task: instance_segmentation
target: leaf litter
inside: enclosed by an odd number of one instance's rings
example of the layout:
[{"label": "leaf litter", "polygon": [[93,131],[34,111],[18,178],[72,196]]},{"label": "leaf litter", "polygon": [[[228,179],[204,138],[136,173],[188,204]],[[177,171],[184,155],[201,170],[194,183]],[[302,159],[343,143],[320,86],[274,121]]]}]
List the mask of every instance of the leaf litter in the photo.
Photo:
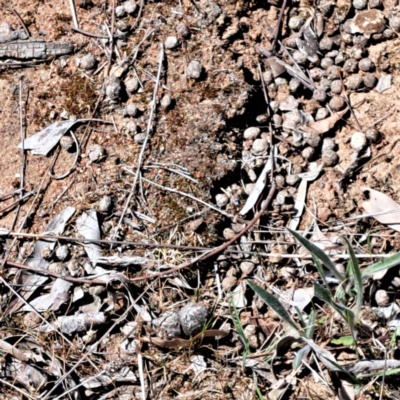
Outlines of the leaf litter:
[{"label": "leaf litter", "polygon": [[[106,9],[107,19],[97,21],[97,6],[77,9],[79,22],[88,30],[99,28],[98,38],[74,33],[61,33],[84,45],[76,53],[39,68],[23,64],[29,80],[40,83],[30,89],[35,105],[4,93],[5,80],[0,80],[0,91],[7,99],[1,124],[17,125],[8,103],[27,117],[28,138],[16,131],[20,145],[4,136],[4,201],[17,201],[3,216],[1,231],[3,253],[1,309],[4,313],[0,349],[4,352],[2,388],[8,397],[74,398],[279,398],[325,398],[333,393],[340,398],[354,398],[356,390],[367,395],[385,391],[389,399],[396,386],[389,378],[400,371],[395,355],[398,326],[399,243],[392,230],[397,231],[397,149],[392,147],[393,158],[379,154],[391,136],[396,139],[396,120],[372,120],[373,115],[386,115],[394,96],[389,88],[397,85],[396,70],[385,66],[385,51],[393,55],[395,38],[380,43],[376,36],[371,37],[378,49],[370,48],[378,83],[375,90],[351,91],[347,74],[340,75],[343,98],[352,99],[340,111],[310,98],[326,82],[325,72],[310,63],[323,54],[320,38],[338,40],[332,27],[346,20],[353,3],[317,4],[312,17],[297,12],[295,3],[282,12],[282,42],[264,32],[265,49],[272,40],[281,46],[266,50],[258,47],[259,61],[252,52],[261,34],[258,27],[277,24],[278,6],[259,6],[240,2],[198,2],[171,10],[167,4],[125,2]],[[193,314],[192,327],[201,319],[199,331],[182,330],[175,318],[174,336],[164,323],[189,304],[206,304],[207,314]],[[354,152],[348,142],[356,126],[369,137],[368,148]],[[317,159],[327,145],[338,154],[339,165],[329,166]],[[73,178],[51,172],[65,165],[75,152]],[[19,148],[27,158],[22,168],[6,159]],[[236,173],[239,159],[246,160],[246,177]],[[93,52],[95,63],[85,65],[83,51]],[[241,140],[248,124],[254,124],[250,139]],[[198,77],[187,65],[198,58]],[[309,61],[297,64],[296,47]],[[12,29],[1,35],[2,39],[21,35]],[[352,30],[365,12],[359,11],[350,26]],[[373,12],[393,26],[392,16]],[[379,141],[368,129],[379,125]],[[105,30],[116,37],[110,44],[104,36]],[[267,87],[257,84],[261,70]],[[359,94],[366,97],[365,104],[354,100]],[[29,188],[35,196],[22,200]],[[10,80],[18,78],[12,71],[6,71]],[[30,20],[31,10],[21,16]],[[127,171],[136,171],[134,181]],[[55,30],[48,33],[56,41]],[[254,85],[248,88],[250,74]]]}]

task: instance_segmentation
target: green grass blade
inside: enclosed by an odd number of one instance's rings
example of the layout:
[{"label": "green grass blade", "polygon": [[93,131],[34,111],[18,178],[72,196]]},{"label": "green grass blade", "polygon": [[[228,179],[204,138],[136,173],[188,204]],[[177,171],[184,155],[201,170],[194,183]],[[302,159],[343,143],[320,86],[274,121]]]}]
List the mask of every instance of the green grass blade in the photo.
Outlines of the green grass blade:
[{"label": "green grass blade", "polygon": [[321,263],[317,257],[313,254],[312,253],[312,258],[315,265],[325,285],[328,287],[329,285],[326,279],[325,275],[325,271],[324,271]]},{"label": "green grass blade", "polygon": [[248,284],[253,291],[270,307],[274,310],[281,319],[287,323],[292,327],[298,332],[302,331],[293,320],[285,308],[279,300],[259,286],[252,282],[248,282]]},{"label": "green grass blade", "polygon": [[359,266],[358,261],[352,248],[350,243],[346,237],[343,237],[347,245],[350,258],[350,270],[354,278],[354,287],[356,294],[356,315],[359,315],[363,304],[363,288],[361,271]]},{"label": "green grass blade", "polygon": [[313,338],[314,330],[315,330],[316,318],[316,312],[314,308],[313,308],[310,313],[308,320],[308,325],[306,331],[306,338],[311,339]]},{"label": "green grass blade", "polygon": [[353,311],[347,307],[341,304],[336,303],[333,299],[331,293],[322,286],[317,283],[314,283],[314,296],[318,298],[328,304],[336,311],[337,311],[348,324],[352,332],[353,337],[354,336],[355,318]]},{"label": "green grass blade", "polygon": [[246,337],[240,318],[239,314],[235,306],[231,294],[230,301],[230,309],[232,316],[233,323],[236,330],[243,343],[245,350],[243,354],[243,365],[245,365],[247,354],[251,354],[250,347],[248,340]]},{"label": "green grass blade", "polygon": [[345,278],[340,274],[335,265],[324,251],[296,232],[292,230],[287,228],[287,229],[306,249],[310,251],[310,253],[314,255],[324,264],[326,268],[330,270],[339,281],[339,282],[343,282]]},{"label": "green grass blade", "polygon": [[371,265],[365,269],[362,273],[362,278],[364,279],[375,274],[375,273],[400,265],[400,252],[389,257]]}]

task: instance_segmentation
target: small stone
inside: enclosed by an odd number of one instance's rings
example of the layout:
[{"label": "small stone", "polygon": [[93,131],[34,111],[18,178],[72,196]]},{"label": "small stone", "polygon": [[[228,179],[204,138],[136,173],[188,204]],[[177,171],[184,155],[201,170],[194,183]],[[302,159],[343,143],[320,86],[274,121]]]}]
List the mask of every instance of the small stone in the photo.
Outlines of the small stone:
[{"label": "small stone", "polygon": [[191,79],[195,79],[196,80],[200,78],[202,73],[202,66],[200,62],[196,60],[194,60],[190,62],[187,68],[187,77]]},{"label": "small stone", "polygon": [[321,61],[321,65],[320,63],[321,68],[325,69],[326,71],[330,66],[334,65],[334,61],[330,58],[328,57],[324,57]]},{"label": "small stone", "polygon": [[122,5],[115,7],[115,16],[118,18],[122,18],[126,16],[126,11],[124,6]]},{"label": "small stone", "polygon": [[134,135],[134,141],[139,144],[143,144],[146,138],[146,134],[144,133],[139,133]]},{"label": "small stone", "polygon": [[302,65],[306,64],[308,60],[307,56],[308,55],[303,53],[298,50],[295,50],[292,56],[295,61],[300,65]]},{"label": "small stone", "polygon": [[377,84],[378,81],[376,77],[373,73],[367,73],[363,78],[363,82],[366,88],[367,87],[369,89],[373,89]]},{"label": "small stone", "polygon": [[256,121],[261,124],[266,124],[268,122],[269,118],[270,117],[266,114],[261,114],[256,117]]},{"label": "small stone", "polygon": [[176,28],[177,33],[183,37],[184,38],[189,38],[190,36],[190,31],[188,27],[183,23],[179,23]]},{"label": "small stone", "polygon": [[318,133],[314,132],[308,132],[306,138],[306,143],[310,146],[314,148],[316,148],[320,145],[321,141],[321,137]]},{"label": "small stone", "polygon": [[325,165],[329,167],[333,166],[337,163],[339,158],[337,154],[337,153],[332,150],[326,150],[322,152],[322,157],[321,157],[324,164]]},{"label": "small stone", "polygon": [[357,90],[362,86],[363,82],[363,77],[357,74],[353,74],[348,77],[345,83],[346,87],[350,90]]},{"label": "small stone", "polygon": [[281,175],[276,175],[275,178],[276,185],[279,187],[283,187],[285,183],[285,178]]},{"label": "small stone", "polygon": [[137,79],[133,77],[128,79],[123,83],[125,83],[125,87],[128,94],[131,94],[137,91],[139,87],[139,83]]},{"label": "small stone", "polygon": [[396,32],[400,32],[400,17],[398,16],[391,16],[393,17],[389,18],[389,25],[392,30]]},{"label": "small stone", "polygon": [[288,26],[289,24],[290,29],[297,31],[303,26],[305,21],[304,21],[303,17],[299,16],[294,16],[290,18],[289,21]]},{"label": "small stone", "polygon": [[334,150],[336,148],[336,144],[334,140],[331,138],[325,138],[323,141],[322,148],[322,152]]},{"label": "small stone", "polygon": [[360,60],[358,64],[359,69],[364,72],[368,72],[372,70],[375,66],[373,62],[370,58],[364,58]]},{"label": "small stone", "polygon": [[223,235],[225,239],[229,240],[235,237],[236,234],[235,233],[231,228],[225,228],[223,232]]},{"label": "small stone", "polygon": [[334,66],[330,67],[326,71],[321,68],[316,67],[309,69],[308,73],[309,73],[311,79],[317,81],[321,79],[322,77],[327,75],[327,71],[331,68]]},{"label": "small stone", "polygon": [[82,269],[80,265],[76,260],[72,259],[67,265],[67,268],[71,276],[74,277],[80,276],[82,272]]},{"label": "small stone", "polygon": [[300,180],[300,177],[296,174],[290,174],[292,175],[287,175],[285,180],[288,185],[293,186],[297,184]]},{"label": "small stone", "polygon": [[179,42],[178,38],[174,36],[170,36],[168,37],[167,37],[164,43],[166,49],[174,49],[178,46]]},{"label": "small stone", "polygon": [[362,9],[366,8],[367,4],[367,0],[353,0],[353,7],[358,10],[362,10]]},{"label": "small stone", "polygon": [[257,139],[253,142],[252,149],[253,151],[258,154],[266,152],[268,149],[268,143],[266,140],[262,139]]},{"label": "small stone", "polygon": [[208,309],[204,304],[200,303],[190,303],[183,307],[179,312],[179,318],[182,329],[184,333],[188,336],[192,336],[200,332],[202,328],[207,320],[208,314]]},{"label": "small stone", "polygon": [[337,79],[339,78],[340,74],[340,72],[341,68],[335,65],[330,67],[329,67],[326,72],[327,73],[327,77],[332,80]]},{"label": "small stone", "polygon": [[297,79],[296,78],[292,78],[289,82],[289,88],[290,92],[295,93],[299,90],[301,86],[301,82]]},{"label": "small stone", "polygon": [[55,273],[58,274],[63,274],[64,270],[63,264],[60,262],[52,262],[54,263],[50,263],[48,267],[49,272]]},{"label": "small stone", "polygon": [[245,186],[244,190],[246,195],[250,195],[253,190],[255,186],[255,184],[253,183],[247,183]]},{"label": "small stone", "polygon": [[187,227],[188,227],[188,231],[192,232],[196,232],[197,231],[202,227],[204,223],[204,219],[202,218],[197,218],[189,223]]},{"label": "small stone", "polygon": [[85,9],[86,9],[93,6],[93,2],[90,0],[79,0],[78,3],[79,7]]},{"label": "small stone", "polygon": [[275,127],[280,127],[282,124],[282,117],[278,114],[274,114],[272,117],[272,121]]},{"label": "small stone", "polygon": [[125,127],[126,131],[131,134],[137,133],[138,129],[138,127],[135,121],[131,120],[125,125]]},{"label": "small stone", "polygon": [[181,337],[181,330],[179,314],[176,312],[167,312],[163,314],[158,318],[151,321],[153,325],[160,328],[159,337],[164,338],[169,340],[174,338]]},{"label": "small stone", "polygon": [[277,113],[279,110],[279,103],[276,101],[272,100],[271,102],[270,100],[269,106],[271,110],[273,113]]},{"label": "small stone", "polygon": [[98,209],[100,213],[109,213],[112,207],[112,201],[111,197],[107,196],[105,196],[100,200],[99,204]]},{"label": "small stone", "polygon": [[248,275],[252,273],[255,267],[254,263],[248,261],[244,261],[240,263],[240,268],[242,272],[244,275]]},{"label": "small stone", "polygon": [[131,103],[128,103],[125,108],[124,113],[124,115],[132,117],[135,117],[137,115],[138,111],[138,109],[136,105]]},{"label": "small stone", "polygon": [[161,108],[164,110],[166,110],[171,106],[172,102],[171,96],[167,93],[168,94],[165,94],[161,100],[160,105],[161,103]]},{"label": "small stone", "polygon": [[57,248],[55,254],[58,260],[61,261],[65,261],[69,258],[70,254],[70,251],[68,246],[66,245],[62,245],[58,247]]},{"label": "small stone", "polygon": [[80,67],[86,70],[91,70],[95,68],[97,64],[97,62],[93,54],[89,53],[88,53],[80,59]]},{"label": "small stone", "polygon": [[[351,22],[350,26],[350,30],[352,34],[358,33],[365,34],[369,35],[383,32],[386,27],[385,24],[385,19],[383,13],[376,9],[370,9],[370,10],[358,12]],[[389,20],[389,26],[390,24],[390,18]]]},{"label": "small stone", "polygon": [[216,203],[219,208],[221,208],[228,204],[229,198],[225,193],[221,193],[216,195]]},{"label": "small stone", "polygon": [[320,89],[315,89],[313,93],[313,99],[317,100],[317,101],[322,103],[326,101],[327,96],[325,91]]},{"label": "small stone", "polygon": [[276,78],[275,79],[275,83],[278,87],[280,86],[284,86],[288,85],[288,82],[286,78],[278,77]]},{"label": "small stone", "polygon": [[317,111],[315,118],[316,121],[322,120],[328,117],[329,116],[329,112],[327,108],[321,107],[323,108],[319,108]]},{"label": "small stone", "polygon": [[309,161],[313,159],[315,155],[315,149],[311,147],[307,147],[303,149],[301,154],[304,159]]},{"label": "small stone", "polygon": [[331,84],[331,92],[335,94],[340,94],[342,90],[342,82],[339,80],[333,80]]},{"label": "small stone", "polygon": [[369,8],[379,8],[381,4],[381,0],[369,0],[368,4],[369,6]]},{"label": "small stone", "polygon": [[61,147],[66,151],[68,152],[72,152],[75,148],[75,142],[73,138],[69,135],[64,135],[60,140]]},{"label": "small stone", "polygon": [[120,80],[114,76],[110,76],[106,78],[105,83],[105,91],[106,95],[109,99],[114,101],[119,99],[120,96],[122,91],[122,88]]},{"label": "small stone", "polygon": [[269,84],[273,82],[274,80],[274,78],[272,72],[269,70],[267,70],[263,72],[263,79],[265,83],[265,84]]},{"label": "small stone", "polygon": [[362,150],[366,145],[367,144],[367,140],[366,137],[363,132],[355,132],[352,136],[350,142],[351,147],[355,150],[358,151]]},{"label": "small stone", "polygon": [[339,111],[343,109],[345,105],[345,103],[344,99],[340,96],[333,96],[329,103],[330,106],[333,111]]},{"label": "small stone", "polygon": [[260,128],[254,127],[250,127],[245,130],[243,135],[246,140],[253,140],[257,138],[260,134],[261,132]]},{"label": "small stone", "polygon": [[375,294],[375,299],[378,306],[383,307],[388,305],[390,301],[390,298],[386,290],[378,290]]},{"label": "small stone", "polygon": [[345,62],[347,58],[346,53],[344,52],[339,52],[335,59],[335,64],[338,65],[339,65]]},{"label": "small stone", "polygon": [[343,66],[343,71],[349,74],[357,72],[358,66],[358,61],[353,58],[349,58],[351,59],[346,60]]},{"label": "small stone", "polygon": [[372,143],[374,143],[378,141],[380,136],[379,132],[377,129],[373,128],[369,128],[366,132],[366,138]]},{"label": "small stone", "polygon": [[320,39],[319,46],[320,50],[326,51],[330,51],[332,49],[333,45],[333,40],[329,37],[324,37]]},{"label": "small stone", "polygon": [[122,32],[128,32],[130,30],[131,26],[126,19],[121,19],[116,22],[117,29]]},{"label": "small stone", "polygon": [[91,162],[95,162],[98,161],[105,156],[105,149],[99,144],[91,144],[89,148],[87,154],[88,157]]},{"label": "small stone", "polygon": [[123,6],[127,14],[132,14],[136,11],[137,7],[137,4],[133,1],[125,1],[123,4]]},{"label": "small stone", "polygon": [[382,34],[383,36],[383,38],[388,39],[392,39],[394,36],[394,31],[391,29],[385,29]]}]

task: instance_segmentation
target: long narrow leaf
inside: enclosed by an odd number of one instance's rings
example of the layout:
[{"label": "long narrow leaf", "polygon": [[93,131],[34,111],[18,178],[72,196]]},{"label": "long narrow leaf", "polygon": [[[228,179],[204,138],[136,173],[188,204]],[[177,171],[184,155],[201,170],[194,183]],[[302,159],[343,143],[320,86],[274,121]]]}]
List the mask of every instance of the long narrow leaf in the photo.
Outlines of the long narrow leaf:
[{"label": "long narrow leaf", "polygon": [[344,282],[344,277],[340,274],[335,265],[329,257],[324,251],[302,236],[298,233],[288,228],[287,229],[306,249],[310,251],[310,253],[316,256],[325,266],[325,267],[329,269],[340,282]]},{"label": "long narrow leaf", "polygon": [[365,269],[362,273],[362,278],[364,279],[375,274],[375,273],[400,265],[400,252],[399,252],[390,257],[389,257],[371,265]]},{"label": "long narrow leaf", "polygon": [[270,307],[274,310],[281,319],[287,323],[292,327],[298,332],[301,330],[293,320],[289,314],[279,300],[259,286],[252,282],[248,282],[248,284],[253,291],[260,296],[261,299]]},{"label": "long narrow leaf", "polygon": [[343,237],[347,245],[350,258],[350,266],[351,272],[354,277],[354,286],[357,298],[356,299],[356,313],[358,316],[362,308],[363,300],[363,288],[361,271],[359,266],[358,261],[352,248],[347,238]]},{"label": "long narrow leaf", "polygon": [[327,287],[329,286],[325,276],[325,273],[323,269],[322,265],[317,257],[313,254],[312,253],[312,258],[315,265],[324,283]]},{"label": "long narrow leaf", "polygon": [[330,293],[323,287],[317,283],[314,283],[314,296],[325,302],[330,305],[333,309],[341,315],[344,320],[348,323],[353,335],[355,324],[355,317],[353,311],[347,307],[341,304],[334,302],[332,297]]}]

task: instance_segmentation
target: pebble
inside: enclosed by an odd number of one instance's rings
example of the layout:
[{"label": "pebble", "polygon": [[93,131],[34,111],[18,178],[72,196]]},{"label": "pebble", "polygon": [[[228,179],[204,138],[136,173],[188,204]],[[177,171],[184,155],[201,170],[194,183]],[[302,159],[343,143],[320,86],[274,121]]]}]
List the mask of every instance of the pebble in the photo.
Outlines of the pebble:
[{"label": "pebble", "polygon": [[97,62],[93,54],[89,53],[88,53],[80,59],[79,66],[84,69],[87,70],[91,70],[95,68],[97,64]]},{"label": "pebble", "polygon": [[317,110],[317,112],[315,118],[316,121],[322,120],[328,117],[329,116],[329,112],[327,108],[322,107]]},{"label": "pebble", "polygon": [[226,292],[230,292],[232,288],[236,286],[237,284],[238,279],[236,277],[232,276],[228,276],[224,278],[221,283],[222,289]]},{"label": "pebble", "polygon": [[324,37],[320,39],[319,46],[320,50],[326,51],[330,51],[332,49],[333,45],[333,40],[329,37]]},{"label": "pebble", "polygon": [[87,155],[88,157],[91,162],[95,162],[99,160],[104,157],[105,153],[105,149],[99,144],[93,144],[88,147]]},{"label": "pebble", "polygon": [[322,153],[322,157],[321,157],[324,164],[329,167],[333,166],[337,163],[339,159],[337,153],[332,150],[324,150]]},{"label": "pebble", "polygon": [[336,145],[335,141],[331,138],[326,138],[323,140],[322,147],[322,152],[333,150],[335,149]]},{"label": "pebble", "polygon": [[176,28],[177,33],[183,37],[184,38],[189,38],[190,36],[190,31],[188,27],[183,23],[179,23]]},{"label": "pebble", "polygon": [[[350,33],[354,34],[359,33],[369,35],[383,32],[386,27],[386,24],[384,16],[382,12],[376,9],[370,9],[372,10],[362,11],[358,12],[355,17],[351,20],[350,25]],[[389,19],[389,26],[393,29],[391,25],[391,19]]]},{"label": "pebble", "polygon": [[165,110],[166,110],[171,106],[172,102],[171,96],[167,93],[168,94],[165,94],[161,100],[160,104],[162,109]]},{"label": "pebble", "polygon": [[115,7],[115,15],[117,18],[121,18],[125,17],[126,13],[125,7],[122,5]]},{"label": "pebble", "polygon": [[290,29],[297,31],[303,26],[305,21],[304,21],[303,17],[299,16],[294,16],[290,18],[289,21],[288,26],[289,24]]},{"label": "pebble", "polygon": [[261,132],[260,128],[254,127],[250,127],[245,130],[243,135],[246,140],[253,140],[257,138],[260,134]]},{"label": "pebble", "polygon": [[314,158],[315,154],[315,149],[311,147],[307,147],[303,149],[301,154],[304,159],[308,161],[312,160]]},{"label": "pebble", "polygon": [[228,204],[229,198],[225,193],[221,193],[216,195],[216,203],[219,208],[221,208]]},{"label": "pebble", "polygon": [[298,50],[295,50],[292,56],[295,61],[300,65],[302,65],[306,64],[308,60],[307,55],[303,53]]},{"label": "pebble", "polygon": [[359,151],[365,147],[367,143],[367,140],[365,134],[362,132],[355,132],[351,137],[350,144],[353,149],[357,151]]},{"label": "pebble", "polygon": [[122,88],[120,80],[114,76],[110,76],[106,78],[105,83],[105,92],[107,96],[110,100],[115,100],[119,99],[120,96],[122,91]]},{"label": "pebble", "polygon": [[70,152],[75,149],[75,143],[73,139],[70,135],[63,135],[61,139],[60,140],[60,144],[62,148],[66,151]]},{"label": "pebble", "polygon": [[363,77],[357,74],[353,74],[348,77],[345,83],[346,87],[350,90],[357,90],[362,86],[363,82]]},{"label": "pebble", "polygon": [[137,133],[138,129],[138,127],[135,121],[131,120],[125,125],[125,127],[126,131],[131,134]]},{"label": "pebble", "polygon": [[229,240],[235,237],[236,234],[235,233],[231,228],[225,228],[223,232],[223,235],[225,239]]},{"label": "pebble", "polygon": [[268,142],[265,140],[260,138],[258,139],[257,139],[253,142],[252,149],[255,153],[259,154],[264,152],[268,150]]},{"label": "pebble", "polygon": [[144,133],[139,133],[134,135],[134,139],[135,143],[141,144],[144,143],[144,142],[146,138],[146,134]]},{"label": "pebble", "polygon": [[370,142],[374,143],[378,141],[380,136],[379,132],[377,129],[373,128],[369,128],[366,132],[366,137]]},{"label": "pebble", "polygon": [[272,72],[269,70],[267,70],[263,72],[263,79],[265,83],[265,84],[269,84],[273,82],[274,80],[274,78]]},{"label": "pebble", "polygon": [[124,116],[125,115],[132,117],[135,117],[137,115],[138,111],[138,109],[136,105],[132,103],[128,103],[125,108],[124,112]]},{"label": "pebble", "polygon": [[353,7],[358,10],[360,10],[364,9],[367,5],[367,0],[353,0]]},{"label": "pebble", "polygon": [[111,197],[107,196],[105,196],[100,200],[98,208],[99,212],[103,213],[107,213],[111,210],[112,206],[112,201]]},{"label": "pebble", "polygon": [[125,1],[123,4],[123,6],[127,14],[133,14],[136,10],[138,6],[137,5],[134,1]]},{"label": "pebble", "polygon": [[293,186],[297,184],[300,180],[300,177],[296,174],[290,174],[292,175],[287,175],[285,180],[288,185]]},{"label": "pebble", "polygon": [[400,17],[398,16],[391,16],[393,17],[389,18],[389,25],[392,30],[396,32],[400,32]]},{"label": "pebble", "polygon": [[178,46],[179,42],[178,38],[174,36],[170,36],[168,37],[167,37],[164,43],[166,49],[174,49]]},{"label": "pebble", "polygon": [[335,94],[340,94],[342,90],[342,82],[339,80],[335,80],[331,82],[331,92]]},{"label": "pebble", "polygon": [[344,99],[340,96],[333,96],[329,103],[330,106],[333,111],[339,111],[343,109],[345,105],[345,103]]},{"label": "pebble", "polygon": [[375,294],[375,299],[378,306],[383,307],[388,305],[390,301],[390,298],[386,290],[378,290]]},{"label": "pebble", "polygon": [[316,148],[320,145],[321,141],[321,137],[318,133],[314,132],[308,132],[306,138],[306,143],[310,146],[314,148]]},{"label": "pebble", "polygon": [[181,333],[180,318],[178,312],[166,312],[156,319],[153,319],[152,322],[153,325],[160,328],[159,336],[164,337],[169,340],[175,338],[180,337]]},{"label": "pebble", "polygon": [[373,62],[370,58],[364,58],[360,60],[358,64],[359,69],[364,72],[368,72],[372,70],[375,66]]},{"label": "pebble", "polygon": [[202,66],[200,62],[196,60],[194,60],[190,62],[187,68],[187,77],[191,79],[195,79],[196,80],[200,78],[202,73]]},{"label": "pebble", "polygon": [[188,336],[192,336],[200,332],[202,328],[207,320],[208,314],[208,309],[204,304],[200,303],[190,303],[185,306],[179,311],[179,318],[182,329],[184,333]]},{"label": "pebble", "polygon": [[139,83],[137,79],[135,78],[129,78],[124,82],[126,90],[128,94],[131,94],[137,91],[139,87]]},{"label": "pebble", "polygon": [[366,73],[363,78],[363,82],[366,88],[372,89],[376,86],[378,81],[376,77],[373,73]]},{"label": "pebble", "polygon": [[326,100],[327,96],[325,90],[317,89],[313,91],[313,99],[317,100],[319,102],[324,103]]}]

